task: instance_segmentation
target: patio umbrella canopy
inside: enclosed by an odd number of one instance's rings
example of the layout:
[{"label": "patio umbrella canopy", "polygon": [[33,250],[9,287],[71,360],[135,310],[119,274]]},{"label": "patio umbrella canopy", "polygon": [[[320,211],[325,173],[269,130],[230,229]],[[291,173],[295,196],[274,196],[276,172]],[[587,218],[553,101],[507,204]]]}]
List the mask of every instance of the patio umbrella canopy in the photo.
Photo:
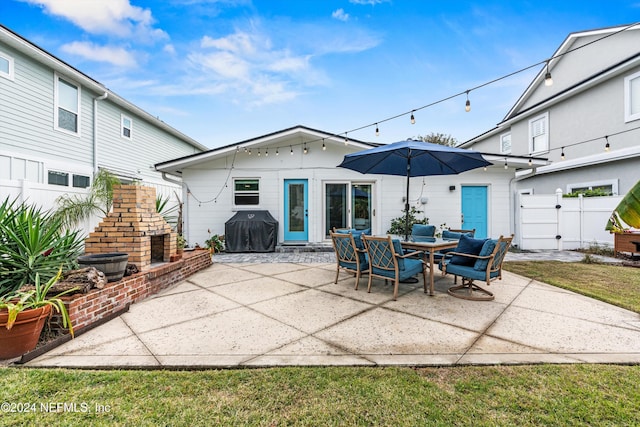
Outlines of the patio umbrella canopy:
[{"label": "patio umbrella canopy", "polygon": [[350,169],[362,173],[407,176],[406,188],[405,219],[406,230],[405,239],[408,239],[409,205],[409,186],[410,178],[420,176],[452,175],[492,164],[485,160],[480,153],[465,149],[420,141],[406,140],[346,155],[339,167]]}]

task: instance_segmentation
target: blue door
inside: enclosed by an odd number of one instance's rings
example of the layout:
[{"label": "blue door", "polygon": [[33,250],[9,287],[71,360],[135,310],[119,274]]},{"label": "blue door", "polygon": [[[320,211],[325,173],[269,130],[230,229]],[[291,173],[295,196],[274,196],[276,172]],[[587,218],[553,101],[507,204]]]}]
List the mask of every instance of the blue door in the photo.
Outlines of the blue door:
[{"label": "blue door", "polygon": [[487,238],[488,203],[487,196],[487,186],[462,186],[462,229],[475,229],[475,238]]},{"label": "blue door", "polygon": [[307,180],[299,179],[288,179],[284,181],[284,240],[287,241],[308,241],[308,199]]}]

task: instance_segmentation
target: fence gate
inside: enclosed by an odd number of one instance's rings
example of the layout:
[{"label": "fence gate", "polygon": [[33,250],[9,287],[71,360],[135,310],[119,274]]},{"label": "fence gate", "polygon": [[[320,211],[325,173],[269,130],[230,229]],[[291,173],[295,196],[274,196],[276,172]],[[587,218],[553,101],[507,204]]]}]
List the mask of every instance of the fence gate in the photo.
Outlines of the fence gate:
[{"label": "fence gate", "polygon": [[520,248],[526,250],[546,249],[551,250],[571,250],[595,244],[603,246],[613,246],[613,235],[604,229],[611,214],[621,200],[623,196],[595,197],[585,198],[581,196],[576,198],[562,198],[562,191],[552,195],[519,195],[519,240]]}]

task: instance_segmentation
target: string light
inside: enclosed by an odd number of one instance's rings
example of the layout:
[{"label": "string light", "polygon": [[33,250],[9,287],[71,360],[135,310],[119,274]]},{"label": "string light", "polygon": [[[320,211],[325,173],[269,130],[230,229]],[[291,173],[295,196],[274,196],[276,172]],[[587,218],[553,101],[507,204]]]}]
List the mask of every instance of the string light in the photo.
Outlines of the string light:
[{"label": "string light", "polygon": [[528,160],[528,165],[531,166],[532,166],[532,159],[530,156]]},{"label": "string light", "polygon": [[377,122],[376,124],[375,135],[378,136],[379,136],[379,130]]},{"label": "string light", "polygon": [[269,153],[268,152],[268,147],[265,151],[265,157],[268,157]]},{"label": "string light", "polygon": [[411,114],[410,119],[411,124],[415,124],[415,119],[414,114],[413,114],[415,110],[412,110]]},{"label": "string light", "polygon": [[290,147],[290,155],[293,155],[294,153],[291,145]]},{"label": "string light", "polygon": [[248,150],[248,151],[249,156],[250,155],[252,154],[251,149]]},{"label": "string light", "polygon": [[305,142],[303,152],[305,155],[308,154],[308,150]]},{"label": "string light", "polygon": [[276,156],[279,156],[279,148],[276,148],[276,153],[275,151]]},{"label": "string light", "polygon": [[466,100],[465,107],[465,111],[468,112],[471,110],[471,105],[470,101],[468,97],[469,93],[469,90],[467,90],[466,93],[467,98]]},{"label": "string light", "polygon": [[546,63],[545,85],[546,86],[552,86],[553,84],[553,80],[550,72],[549,65],[549,61],[551,60],[547,60]]},{"label": "string light", "polygon": [[326,151],[326,146],[324,141],[324,137],[322,140],[322,150],[325,151]]},{"label": "string light", "polygon": [[605,152],[609,152],[610,150],[610,144],[608,140],[608,136],[605,136],[606,143],[605,146]]},{"label": "string light", "polygon": [[261,156],[261,152],[259,148],[258,151],[257,156],[260,157]]},{"label": "string light", "polygon": [[508,169],[507,158],[505,158],[504,169]]},{"label": "string light", "polygon": [[344,142],[345,146],[349,144],[348,138],[347,134],[348,136],[348,132],[345,132]]},{"label": "string light", "polygon": [[565,160],[564,146],[563,148],[562,146],[561,151],[561,160]]}]

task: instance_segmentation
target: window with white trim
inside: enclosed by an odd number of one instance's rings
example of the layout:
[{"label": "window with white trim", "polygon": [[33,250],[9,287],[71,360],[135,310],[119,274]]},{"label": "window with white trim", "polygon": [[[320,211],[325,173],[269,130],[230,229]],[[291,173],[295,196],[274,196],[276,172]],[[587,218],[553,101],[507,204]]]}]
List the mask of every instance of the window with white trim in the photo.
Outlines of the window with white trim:
[{"label": "window with white trim", "polygon": [[234,206],[244,206],[259,205],[259,179],[245,178],[234,178]]},{"label": "window with white trim", "polygon": [[88,188],[91,184],[91,179],[89,176],[80,174],[74,174],[58,170],[47,170],[47,183],[51,185],[55,185],[69,187],[70,183],[70,175],[71,177],[71,186],[75,188]]},{"label": "window with white trim", "polygon": [[69,173],[64,172],[49,170],[48,173],[48,184],[52,185],[67,186],[69,185]]},{"label": "window with white trim", "polygon": [[55,77],[56,86],[55,97],[55,129],[79,135],[80,111],[80,87],[68,80],[62,78],[57,75]]},{"label": "window with white trim", "polygon": [[599,190],[609,195],[618,195],[618,180],[604,180],[600,181],[586,182],[567,184],[567,193],[583,193],[589,190]]},{"label": "window with white trim", "polygon": [[510,154],[511,152],[511,133],[505,133],[507,134],[502,134],[500,137],[500,153],[503,154]]},{"label": "window with white trim", "polygon": [[549,117],[548,112],[542,115],[529,120],[529,153],[531,154],[545,152],[549,150]]},{"label": "window with white trim", "polygon": [[624,80],[625,112],[625,122],[627,122],[640,119],[640,72],[627,76]]},{"label": "window with white trim", "polygon": [[0,52],[0,77],[2,77],[14,81],[14,61],[12,57],[8,55],[3,52]]},{"label": "window with white trim", "polygon": [[121,137],[128,139],[132,139],[132,125],[133,123],[131,118],[127,116],[123,115],[121,115]]}]

